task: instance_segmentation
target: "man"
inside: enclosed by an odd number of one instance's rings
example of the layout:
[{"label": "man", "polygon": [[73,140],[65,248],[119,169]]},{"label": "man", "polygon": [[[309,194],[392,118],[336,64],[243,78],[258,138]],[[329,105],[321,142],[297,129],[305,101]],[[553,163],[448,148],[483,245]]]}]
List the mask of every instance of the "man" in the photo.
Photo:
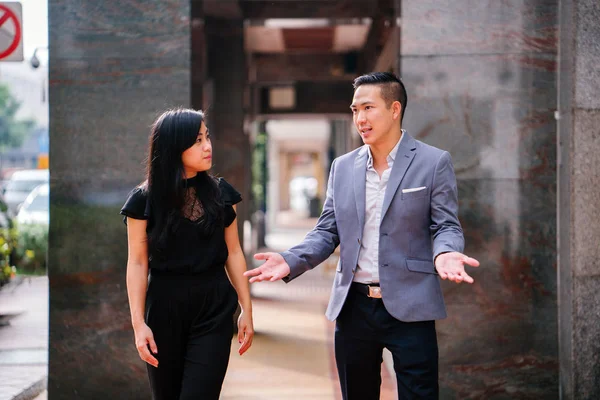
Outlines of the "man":
[{"label": "man", "polygon": [[354,123],[365,145],[334,160],[331,167],[325,204],[317,225],[300,244],[280,254],[268,253],[256,254],[255,259],[267,261],[258,268],[245,273],[252,282],[283,279],[288,282],[321,263],[341,244],[340,261],[337,267],[330,301],[326,315],[331,320],[336,320],[335,355],[344,400],[379,399],[381,380],[380,374],[383,347],[389,349],[393,357],[400,399],[438,399],[438,349],[434,320],[445,318],[446,313],[439,277],[456,282],[474,283],[463,265],[478,266],[478,261],[463,254],[464,242],[463,233],[457,216],[458,206],[456,181],[449,153],[416,140],[400,127],[407,103],[406,91],[401,80],[391,73],[373,73],[355,78],[353,101],[351,107]]}]

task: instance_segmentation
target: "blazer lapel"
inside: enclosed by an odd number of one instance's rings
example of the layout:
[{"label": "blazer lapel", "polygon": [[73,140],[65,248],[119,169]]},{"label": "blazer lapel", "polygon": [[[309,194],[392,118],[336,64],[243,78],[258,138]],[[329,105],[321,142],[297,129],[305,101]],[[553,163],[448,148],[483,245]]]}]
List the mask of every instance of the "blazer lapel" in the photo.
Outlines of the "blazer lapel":
[{"label": "blazer lapel", "polygon": [[398,149],[387,186],[382,206],[381,219],[382,222],[394,196],[416,153],[416,141],[409,135],[405,131],[404,135],[408,137],[403,138]]},{"label": "blazer lapel", "polygon": [[359,227],[359,238],[362,238],[365,219],[366,193],[366,173],[367,151],[366,146],[364,146],[358,153],[355,159],[353,174],[354,190],[355,200],[358,217]]}]

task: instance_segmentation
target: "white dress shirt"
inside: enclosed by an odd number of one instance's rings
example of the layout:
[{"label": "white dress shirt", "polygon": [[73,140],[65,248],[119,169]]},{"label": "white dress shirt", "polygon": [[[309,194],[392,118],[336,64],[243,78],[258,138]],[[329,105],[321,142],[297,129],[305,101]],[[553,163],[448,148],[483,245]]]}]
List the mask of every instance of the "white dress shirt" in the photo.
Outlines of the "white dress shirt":
[{"label": "white dress shirt", "polygon": [[405,134],[402,129],[402,135],[399,141],[391,151],[387,157],[387,168],[380,177],[373,165],[373,158],[369,145],[368,148],[368,155],[366,176],[365,211],[365,221],[358,261],[357,269],[353,281],[367,284],[379,282],[378,258],[379,254],[379,236],[382,206],[384,197],[389,179],[399,146]]}]

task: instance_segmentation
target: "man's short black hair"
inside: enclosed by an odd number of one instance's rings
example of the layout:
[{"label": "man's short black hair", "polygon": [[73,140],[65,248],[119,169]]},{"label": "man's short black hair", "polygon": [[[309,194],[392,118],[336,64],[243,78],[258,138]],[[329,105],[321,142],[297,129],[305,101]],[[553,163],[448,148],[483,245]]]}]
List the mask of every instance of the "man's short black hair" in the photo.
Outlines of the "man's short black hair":
[{"label": "man's short black hair", "polygon": [[387,105],[388,109],[394,101],[399,101],[402,107],[401,116],[401,122],[402,120],[406,109],[407,101],[407,93],[404,85],[400,79],[395,74],[387,72],[374,72],[357,77],[352,84],[355,90],[362,85],[379,85],[381,88],[381,95]]}]

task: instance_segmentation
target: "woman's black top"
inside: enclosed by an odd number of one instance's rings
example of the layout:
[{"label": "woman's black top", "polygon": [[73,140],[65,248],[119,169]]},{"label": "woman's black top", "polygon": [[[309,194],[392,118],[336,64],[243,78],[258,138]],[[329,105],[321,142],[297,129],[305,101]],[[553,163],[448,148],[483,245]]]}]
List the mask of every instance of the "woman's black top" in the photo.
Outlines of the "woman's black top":
[{"label": "woman's black top", "polygon": [[[186,218],[183,213],[177,213],[177,220],[168,236],[166,248],[158,250],[149,245],[149,268],[151,272],[171,274],[202,274],[214,268],[223,267],[228,257],[228,251],[224,236],[224,228],[231,225],[237,216],[232,206],[240,202],[243,198],[233,187],[222,178],[218,178],[218,185],[223,205],[223,220],[210,234],[206,234],[200,227],[198,222],[201,218]],[[148,229],[152,228],[152,212],[146,189],[138,186],[131,192],[120,213],[125,216],[123,220],[126,224],[126,217],[148,221]],[[187,187],[194,187],[198,179],[193,178],[186,180]]]}]

